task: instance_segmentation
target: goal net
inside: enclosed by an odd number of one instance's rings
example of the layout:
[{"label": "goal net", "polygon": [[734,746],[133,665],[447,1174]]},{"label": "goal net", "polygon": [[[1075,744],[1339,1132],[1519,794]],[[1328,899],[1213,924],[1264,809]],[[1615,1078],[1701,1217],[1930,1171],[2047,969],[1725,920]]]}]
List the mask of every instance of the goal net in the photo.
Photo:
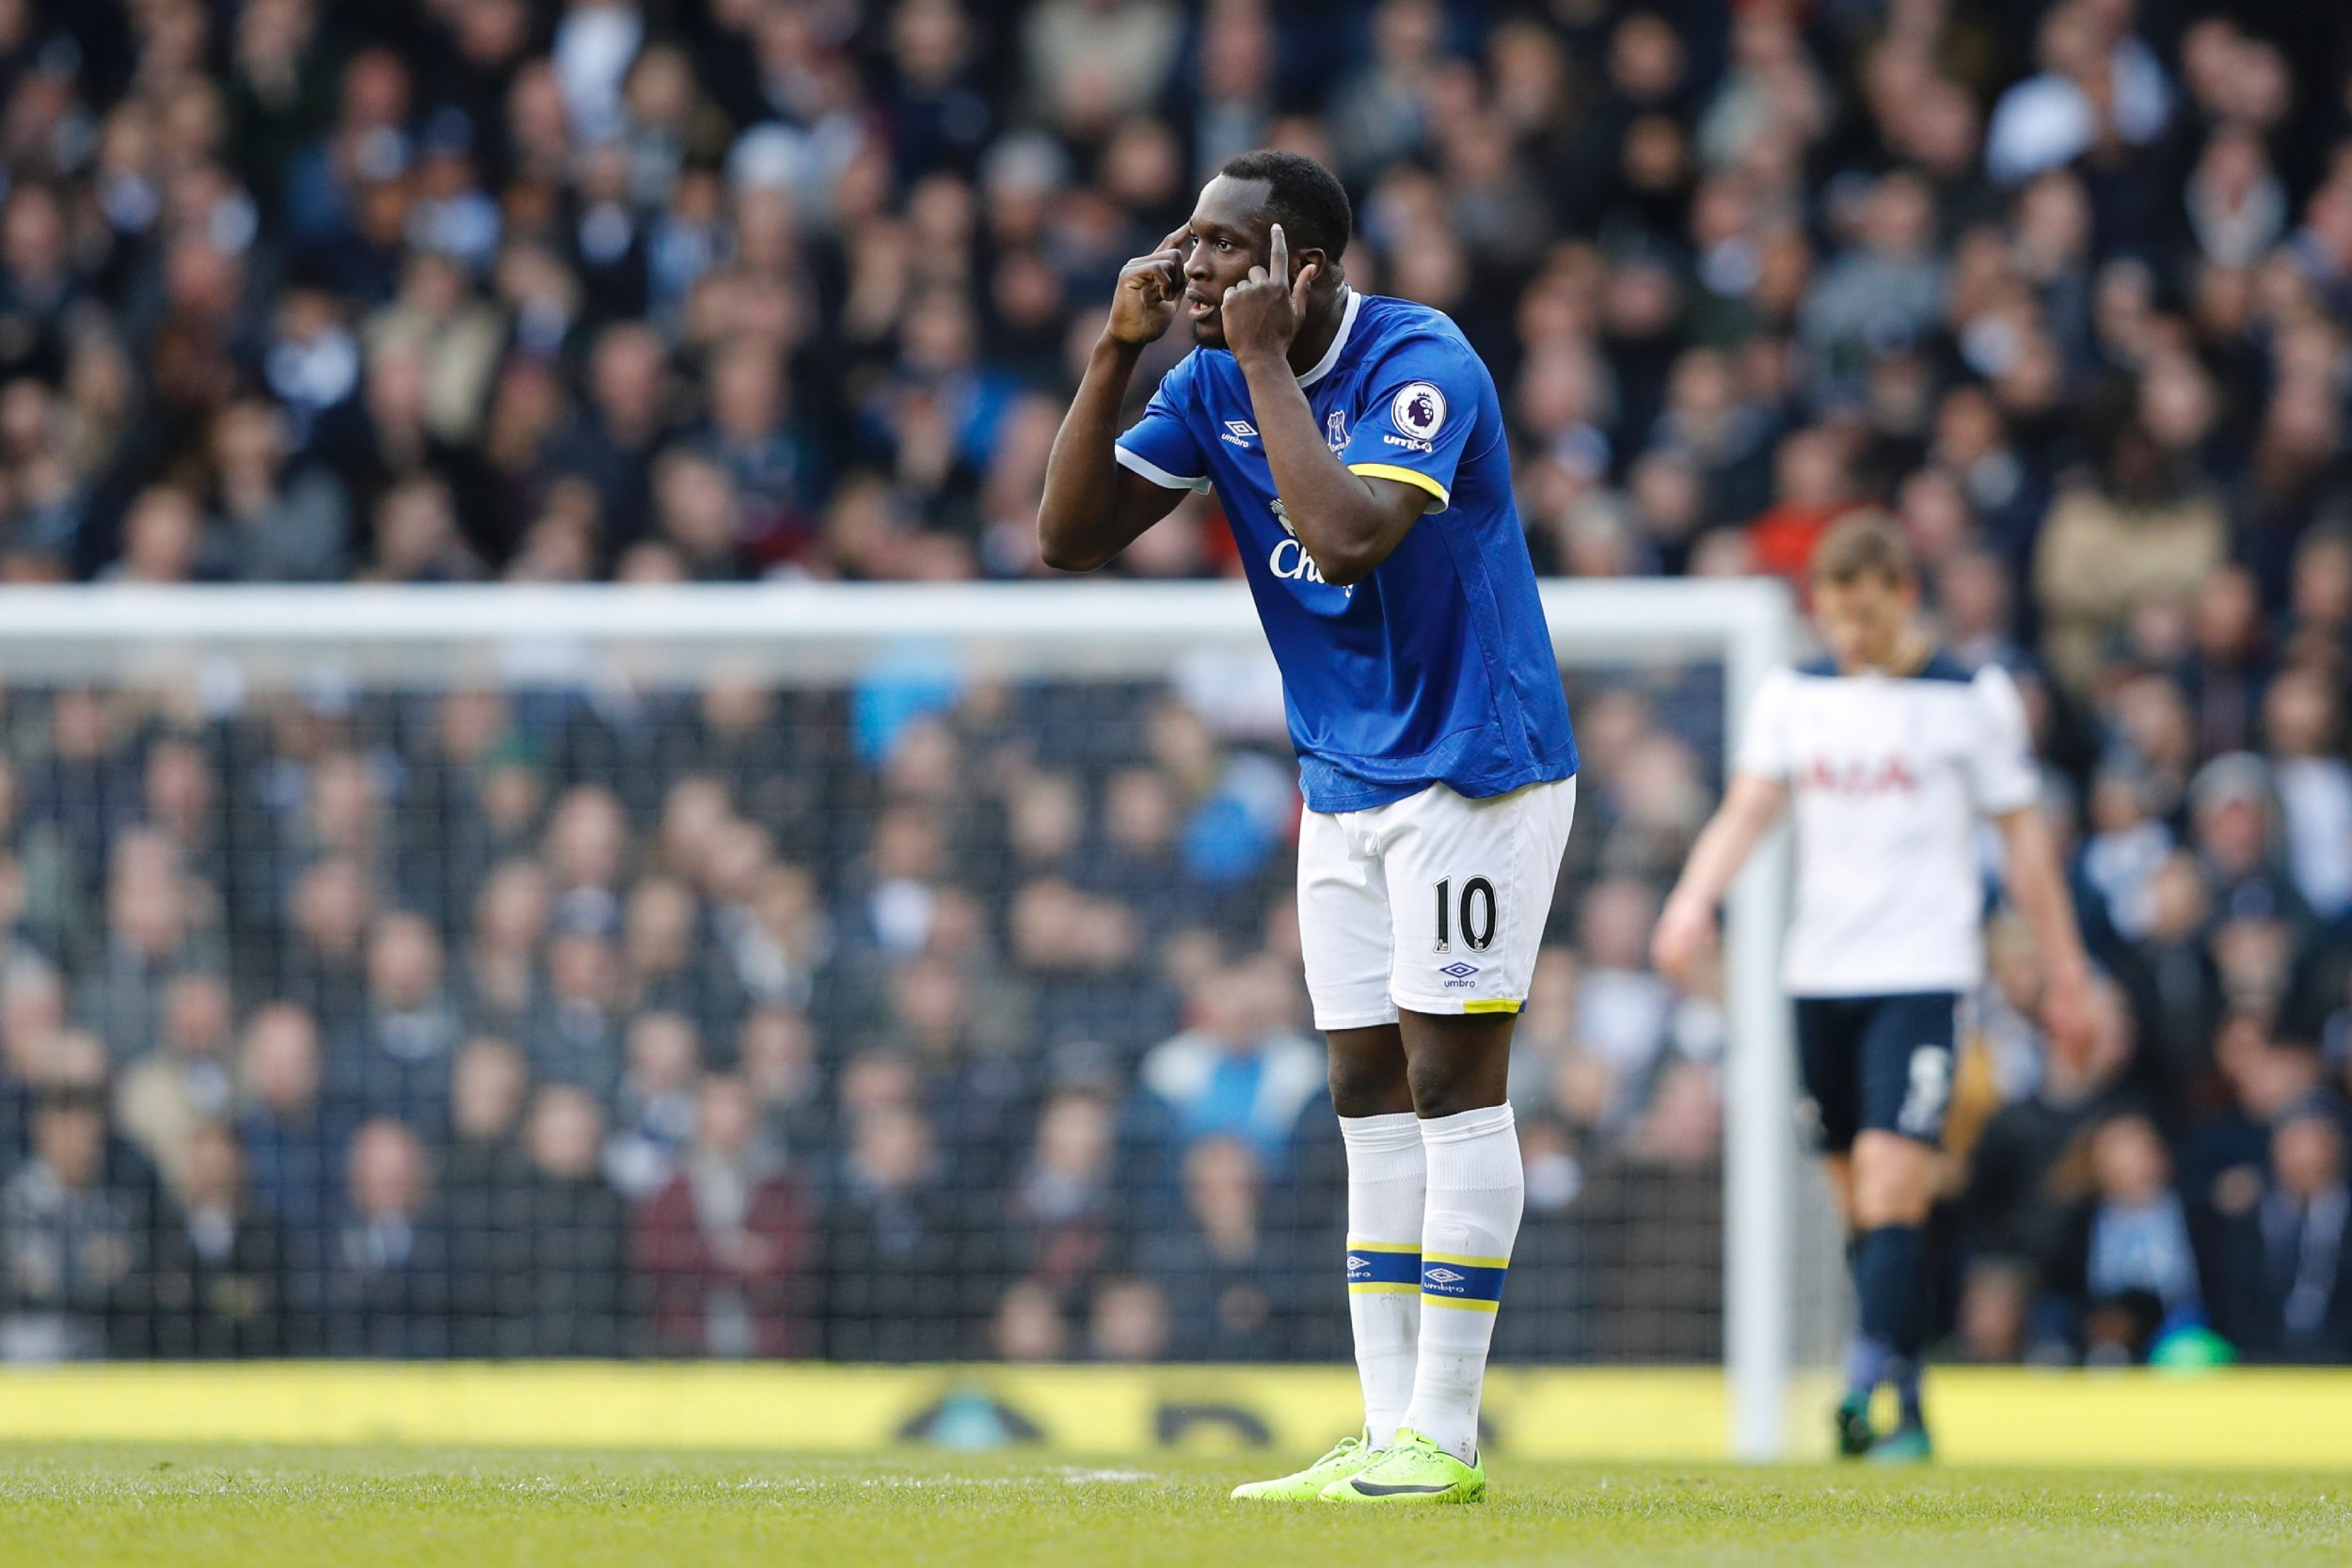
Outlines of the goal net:
[{"label": "goal net", "polygon": [[[22,591],[1,621],[0,930],[8,1183],[0,1201],[0,1356],[792,1356],[849,1359],[1343,1359],[1342,1164],[1300,987],[1292,888],[1297,802],[1278,677],[1240,586],[1077,583],[1037,586]],[[1736,892],[1721,974],[1684,996],[1645,968],[1655,905],[1719,793],[1729,721],[1788,632],[1777,586],[1714,582],[1548,583],[1544,594],[1586,756],[1579,816],[1513,1062],[1530,1201],[1496,1349],[1500,1363],[1725,1363],[1736,1452],[1779,1450],[1788,1372],[1836,1333],[1826,1228],[1801,1223],[1785,1015],[1773,980],[1783,872],[1768,853]]]}]

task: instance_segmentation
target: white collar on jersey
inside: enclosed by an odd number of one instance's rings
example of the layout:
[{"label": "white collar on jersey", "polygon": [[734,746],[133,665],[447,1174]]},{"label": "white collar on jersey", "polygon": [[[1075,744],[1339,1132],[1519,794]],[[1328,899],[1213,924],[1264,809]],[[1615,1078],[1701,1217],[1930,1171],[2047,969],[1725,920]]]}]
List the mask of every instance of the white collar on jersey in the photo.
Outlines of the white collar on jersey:
[{"label": "white collar on jersey", "polygon": [[1302,388],[1311,387],[1328,373],[1336,364],[1349,339],[1360,302],[1361,295],[1350,286],[1344,285],[1346,296],[1342,321],[1332,341],[1316,364],[1304,373],[1296,377],[1296,384]]}]

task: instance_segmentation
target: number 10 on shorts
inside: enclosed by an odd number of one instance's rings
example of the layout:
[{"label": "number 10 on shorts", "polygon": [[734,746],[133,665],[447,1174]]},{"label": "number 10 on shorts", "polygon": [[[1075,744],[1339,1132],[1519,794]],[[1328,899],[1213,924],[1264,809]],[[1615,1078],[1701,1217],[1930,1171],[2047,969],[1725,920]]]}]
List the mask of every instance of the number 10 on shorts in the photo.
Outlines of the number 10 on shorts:
[{"label": "number 10 on shorts", "polygon": [[[1470,878],[1463,885],[1460,895],[1458,925],[1463,942],[1471,951],[1486,951],[1492,942],[1498,922],[1498,908],[1494,887],[1489,879],[1482,876]],[[1455,924],[1455,909],[1452,887],[1453,880],[1450,877],[1435,883],[1436,904],[1435,952],[1442,954],[1453,951],[1451,939]]]}]

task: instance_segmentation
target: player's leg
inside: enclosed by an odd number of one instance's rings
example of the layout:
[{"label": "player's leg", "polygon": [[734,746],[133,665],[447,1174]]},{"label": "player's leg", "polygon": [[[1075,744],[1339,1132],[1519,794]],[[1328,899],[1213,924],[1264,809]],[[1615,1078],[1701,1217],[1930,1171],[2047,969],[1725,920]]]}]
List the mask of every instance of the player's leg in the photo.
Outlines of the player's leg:
[{"label": "player's leg", "polygon": [[1391,986],[1426,1160],[1427,1186],[1421,1243],[1421,1327],[1411,1402],[1398,1442],[1378,1464],[1325,1494],[1335,1501],[1468,1501],[1483,1495],[1485,1480],[1477,1456],[1478,1415],[1488,1352],[1523,1205],[1519,1148],[1506,1094],[1511,1037],[1534,965],[1573,812],[1574,784],[1570,781],[1470,801],[1441,788],[1390,808],[1381,845],[1397,944]]},{"label": "player's leg", "polygon": [[[1867,1015],[1864,1005],[1848,998],[1799,998],[1794,1005],[1795,1032],[1803,1095],[1801,1105],[1809,1139],[1820,1152],[1835,1203],[1847,1237],[1847,1262],[1859,1297],[1861,1287],[1852,1192],[1852,1151],[1862,1117],[1860,1022]],[[1882,1354],[1858,1337],[1849,1354],[1849,1384],[1834,1414],[1836,1449],[1846,1458],[1867,1454],[1876,1439],[1870,1410],[1871,1397],[1883,1374]]]},{"label": "player's leg", "polygon": [[1361,825],[1355,818],[1308,812],[1301,820],[1298,904],[1303,961],[1317,1026],[1327,1034],[1330,1091],[1345,1147],[1348,1183],[1346,1271],[1350,1321],[1364,1402],[1364,1428],[1300,1472],[1235,1489],[1238,1500],[1312,1501],[1331,1483],[1355,1473],[1391,1441],[1411,1396],[1420,1313],[1419,1287],[1425,1159],[1408,1085],[1395,1006],[1389,997],[1391,933],[1381,865],[1360,844]]},{"label": "player's leg", "polygon": [[1861,1039],[1863,1114],[1852,1149],[1850,1196],[1860,1312],[1857,1354],[1873,1363],[1853,1369],[1853,1381],[1894,1385],[1900,1417],[1895,1433],[1873,1448],[1874,1458],[1924,1458],[1929,1449],[1920,1394],[1920,1359],[1924,1347],[1928,1307],[1924,1228],[1933,1198],[1936,1156],[1948,1101],[1956,1034],[1957,998],[1943,993],[1881,998],[1872,1007]]},{"label": "player's leg", "polygon": [[1517,1132],[1505,1091],[1515,1014],[1442,1016],[1406,1012],[1402,1027],[1429,1173],[1422,1243],[1422,1333],[1406,1427],[1464,1463],[1475,1463],[1480,1408],[1487,1356],[1523,1207],[1523,1178]]},{"label": "player's leg", "polygon": [[1388,1447],[1404,1419],[1412,1390],[1421,1315],[1420,1282],[1426,1164],[1418,1121],[1414,1116],[1399,1025],[1391,1023],[1329,1031],[1330,1089],[1345,1148],[1347,1174],[1347,1272],[1349,1310],[1365,1410],[1365,1442],[1375,1449]]}]

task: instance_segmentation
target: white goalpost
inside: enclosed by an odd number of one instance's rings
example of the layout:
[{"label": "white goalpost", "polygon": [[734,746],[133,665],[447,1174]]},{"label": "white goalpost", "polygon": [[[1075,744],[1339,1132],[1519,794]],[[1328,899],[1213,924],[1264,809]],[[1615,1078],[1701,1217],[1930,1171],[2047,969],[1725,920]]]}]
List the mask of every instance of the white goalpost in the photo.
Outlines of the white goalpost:
[{"label": "white goalpost", "polygon": [[[1149,680],[1206,658],[1247,671],[1271,665],[1252,603],[1239,583],[1069,582],[999,585],[733,585],[684,588],[544,587],[41,588],[10,590],[0,602],[0,684],[140,688],[178,692],[203,712],[234,707],[249,691],[317,686],[597,689],[707,679],[716,673],[785,687],[842,687],[886,658],[929,659],[968,679]],[[1777,833],[1741,876],[1729,902],[1724,959],[1723,1354],[1728,1394],[1727,1451],[1743,1460],[1772,1460],[1787,1451],[1790,1378],[1799,1357],[1799,1299],[1820,1289],[1804,1275],[1822,1260],[1799,1255],[1801,1180],[1788,1012],[1778,983],[1780,938],[1788,894],[1786,841]],[[1794,625],[1791,597],[1777,581],[1547,581],[1542,597],[1565,668],[1712,663],[1721,667],[1725,746],[1759,679],[1789,652]]]}]

